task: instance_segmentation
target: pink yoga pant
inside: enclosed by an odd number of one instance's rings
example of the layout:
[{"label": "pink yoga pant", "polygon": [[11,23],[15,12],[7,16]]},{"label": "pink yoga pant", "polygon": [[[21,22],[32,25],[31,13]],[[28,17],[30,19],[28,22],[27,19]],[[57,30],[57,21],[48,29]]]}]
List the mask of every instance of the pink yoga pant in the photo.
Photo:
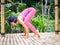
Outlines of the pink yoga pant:
[{"label": "pink yoga pant", "polygon": [[29,7],[31,8],[28,8],[24,10],[20,13],[20,16],[22,16],[24,20],[24,22],[29,29],[30,27],[30,30],[34,32],[36,30],[34,26],[30,23],[30,21],[34,16],[36,12],[36,11],[33,7]]}]

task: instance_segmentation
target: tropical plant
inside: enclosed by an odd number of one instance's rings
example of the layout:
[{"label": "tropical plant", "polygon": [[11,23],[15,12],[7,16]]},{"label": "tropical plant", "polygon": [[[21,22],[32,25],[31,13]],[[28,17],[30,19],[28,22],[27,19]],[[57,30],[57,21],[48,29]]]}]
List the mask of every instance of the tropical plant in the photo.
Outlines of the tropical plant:
[{"label": "tropical plant", "polygon": [[[38,15],[31,20],[31,22],[36,28],[38,30],[42,32],[43,32],[47,31],[45,29],[45,22],[43,22],[42,17],[42,15],[40,14]],[[44,19],[45,19],[45,18],[44,17]]]}]

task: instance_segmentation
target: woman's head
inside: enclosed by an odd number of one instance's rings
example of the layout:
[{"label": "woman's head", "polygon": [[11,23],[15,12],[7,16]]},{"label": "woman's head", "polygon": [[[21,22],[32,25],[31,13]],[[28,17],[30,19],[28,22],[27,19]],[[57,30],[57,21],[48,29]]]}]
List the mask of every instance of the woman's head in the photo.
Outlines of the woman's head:
[{"label": "woman's head", "polygon": [[10,16],[8,19],[8,23],[14,25],[15,25],[17,21],[17,17],[13,16]]}]

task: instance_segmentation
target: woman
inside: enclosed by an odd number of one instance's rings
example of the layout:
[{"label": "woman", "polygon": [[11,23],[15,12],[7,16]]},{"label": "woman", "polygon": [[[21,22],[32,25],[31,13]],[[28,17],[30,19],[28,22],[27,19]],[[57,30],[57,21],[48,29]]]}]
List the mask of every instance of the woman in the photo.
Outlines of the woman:
[{"label": "woman", "polygon": [[29,27],[30,29],[33,33],[39,37],[40,37],[39,33],[35,28],[30,22],[30,20],[34,17],[36,12],[35,8],[31,7],[30,7],[28,8],[27,8],[21,12],[18,16],[19,17],[10,16],[8,19],[9,24],[16,25],[16,23],[20,23],[24,28],[25,36],[29,36],[28,29]]}]

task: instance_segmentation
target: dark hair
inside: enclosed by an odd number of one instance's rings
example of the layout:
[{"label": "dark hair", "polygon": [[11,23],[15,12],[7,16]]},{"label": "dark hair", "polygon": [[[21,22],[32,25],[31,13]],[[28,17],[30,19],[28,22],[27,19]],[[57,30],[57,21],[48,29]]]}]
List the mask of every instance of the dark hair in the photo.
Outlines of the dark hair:
[{"label": "dark hair", "polygon": [[8,19],[8,23],[10,24],[12,22],[16,23],[17,21],[17,17],[13,16],[10,16]]}]

